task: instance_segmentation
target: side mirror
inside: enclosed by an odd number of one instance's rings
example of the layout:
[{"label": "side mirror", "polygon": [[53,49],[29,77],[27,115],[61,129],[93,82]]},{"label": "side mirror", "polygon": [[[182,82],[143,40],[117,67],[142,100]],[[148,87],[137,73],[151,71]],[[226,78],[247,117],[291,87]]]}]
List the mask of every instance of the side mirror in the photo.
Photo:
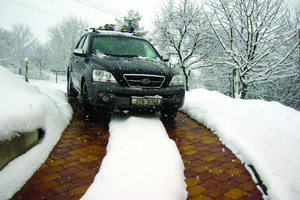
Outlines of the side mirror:
[{"label": "side mirror", "polygon": [[162,55],[161,57],[162,61],[167,62],[171,59],[170,58],[168,55]]},{"label": "side mirror", "polygon": [[76,49],[72,52],[76,55],[81,56],[86,56],[85,52],[81,49]]}]

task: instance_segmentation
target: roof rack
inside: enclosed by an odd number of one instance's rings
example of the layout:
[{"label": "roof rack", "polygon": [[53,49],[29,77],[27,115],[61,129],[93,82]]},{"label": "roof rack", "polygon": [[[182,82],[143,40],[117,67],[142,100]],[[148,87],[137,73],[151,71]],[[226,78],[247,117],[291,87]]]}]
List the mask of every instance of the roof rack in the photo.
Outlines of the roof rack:
[{"label": "roof rack", "polygon": [[122,32],[133,33],[134,35],[134,28],[132,26],[128,26],[117,24],[107,24],[103,26],[101,26],[98,28],[94,28],[86,29],[86,31],[87,31],[91,30],[92,32],[107,31],[115,31]]}]

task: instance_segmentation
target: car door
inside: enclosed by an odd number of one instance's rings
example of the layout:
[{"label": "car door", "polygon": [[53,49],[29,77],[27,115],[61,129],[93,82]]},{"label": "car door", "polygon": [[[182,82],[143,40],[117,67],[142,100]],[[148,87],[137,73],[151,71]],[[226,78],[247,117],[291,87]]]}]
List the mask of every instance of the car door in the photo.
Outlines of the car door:
[{"label": "car door", "polygon": [[73,53],[72,59],[73,81],[74,84],[76,88],[80,89],[81,80],[82,74],[85,68],[86,52],[85,50],[84,52],[85,42],[89,42],[87,40],[87,36],[83,36],[85,37],[82,37],[75,49]]}]

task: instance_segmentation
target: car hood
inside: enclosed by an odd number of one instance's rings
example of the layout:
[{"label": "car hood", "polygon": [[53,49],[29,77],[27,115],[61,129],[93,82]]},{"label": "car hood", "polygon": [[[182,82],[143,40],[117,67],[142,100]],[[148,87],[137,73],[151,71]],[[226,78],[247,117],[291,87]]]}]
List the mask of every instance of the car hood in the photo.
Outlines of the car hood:
[{"label": "car hood", "polygon": [[118,57],[102,55],[93,56],[90,60],[92,64],[94,69],[98,69],[105,70],[113,74],[113,75],[117,80],[119,82],[123,82],[123,74],[143,74],[158,75],[165,76],[167,82],[169,82],[173,76],[178,73],[168,67],[166,63],[160,60],[151,58],[139,57]]}]

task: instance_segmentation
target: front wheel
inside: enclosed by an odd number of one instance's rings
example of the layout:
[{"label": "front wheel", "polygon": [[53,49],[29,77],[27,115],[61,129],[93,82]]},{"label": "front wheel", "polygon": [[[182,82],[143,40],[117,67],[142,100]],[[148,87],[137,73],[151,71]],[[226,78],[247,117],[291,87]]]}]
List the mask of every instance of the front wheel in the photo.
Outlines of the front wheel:
[{"label": "front wheel", "polygon": [[91,105],[89,100],[86,83],[84,83],[82,91],[82,96],[83,104],[82,111],[83,109],[84,119],[87,121],[100,121],[104,122],[109,120],[110,118],[110,111],[103,107],[99,108],[97,106],[97,108]]},{"label": "front wheel", "polygon": [[67,80],[68,78],[67,85],[67,91],[68,97],[77,97],[78,93],[74,87],[73,84],[72,79],[69,73],[68,74]]},{"label": "front wheel", "polygon": [[90,104],[88,95],[87,91],[87,87],[85,82],[82,89],[82,96],[83,104],[82,109],[85,119],[89,121],[93,118],[94,110],[93,106]]}]

